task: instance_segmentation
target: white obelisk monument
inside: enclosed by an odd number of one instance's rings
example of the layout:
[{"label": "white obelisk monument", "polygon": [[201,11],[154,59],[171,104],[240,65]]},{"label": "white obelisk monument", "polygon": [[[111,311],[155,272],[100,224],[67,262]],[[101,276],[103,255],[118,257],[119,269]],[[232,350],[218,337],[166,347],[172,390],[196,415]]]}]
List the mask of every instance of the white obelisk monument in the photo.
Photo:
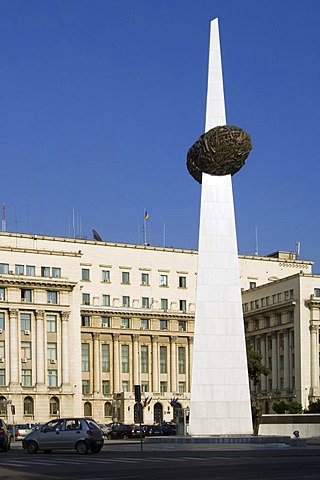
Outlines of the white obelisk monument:
[{"label": "white obelisk monument", "polygon": [[[240,286],[238,256],[235,221],[231,175],[213,176],[203,173],[202,181],[200,221],[198,256],[198,269],[191,395],[189,432],[191,436],[204,435],[252,435],[252,423],[244,328]],[[211,21],[206,117],[206,131],[226,123],[223,83],[219,37],[218,18]]]}]

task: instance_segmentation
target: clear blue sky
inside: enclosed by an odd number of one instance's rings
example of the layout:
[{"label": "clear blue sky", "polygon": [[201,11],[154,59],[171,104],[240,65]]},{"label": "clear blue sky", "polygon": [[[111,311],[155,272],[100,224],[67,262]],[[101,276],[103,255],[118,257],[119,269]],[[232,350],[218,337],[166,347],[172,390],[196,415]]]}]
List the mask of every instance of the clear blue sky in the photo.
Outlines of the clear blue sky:
[{"label": "clear blue sky", "polygon": [[240,253],[253,254],[256,248],[255,231],[257,226],[259,254],[264,255],[277,250],[294,250],[296,241],[301,241],[301,258],[320,262],[319,170],[320,106],[320,2],[316,0],[233,0],[0,0],[1,115],[0,120],[1,189],[0,202],[6,204],[7,230],[61,236],[73,235],[72,211],[75,212],[75,233],[92,238],[92,228],[96,229],[105,241],[142,243],[143,211],[149,211],[148,242],[154,244],[188,248],[197,248],[200,194],[200,187],[188,173],[185,166],[187,150],[204,131],[209,31],[210,20],[219,17],[227,115],[228,123],[237,125],[250,132],[254,148],[245,166],[233,179],[239,249]]}]

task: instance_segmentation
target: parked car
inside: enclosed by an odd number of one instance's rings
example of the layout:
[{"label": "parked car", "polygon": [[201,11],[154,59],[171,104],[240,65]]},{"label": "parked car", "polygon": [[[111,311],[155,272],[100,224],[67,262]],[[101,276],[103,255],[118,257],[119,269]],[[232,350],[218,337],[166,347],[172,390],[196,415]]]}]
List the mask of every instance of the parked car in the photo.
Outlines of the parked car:
[{"label": "parked car", "polygon": [[14,440],[21,440],[30,433],[32,432],[34,428],[34,424],[28,423],[24,423],[26,424],[14,424],[16,425],[9,424],[8,427],[10,431],[11,435]]},{"label": "parked car", "polygon": [[161,432],[160,434],[165,436],[176,435],[176,424],[172,423],[163,423],[159,425],[160,432]]},{"label": "parked car", "polygon": [[4,451],[6,451],[10,450],[11,439],[11,435],[9,430],[4,420],[0,419],[0,448]]},{"label": "parked car", "polygon": [[144,431],[146,436],[154,436],[161,435],[161,430],[159,426],[160,425],[142,425],[142,427]]},{"label": "parked car", "polygon": [[[107,436],[108,439],[123,439],[136,438],[140,438],[140,427],[136,425],[129,425],[121,423],[117,423],[119,424],[114,424],[111,429]],[[141,435],[144,439],[145,433],[143,429],[141,429]]]},{"label": "parked car", "polygon": [[51,453],[52,450],[59,449],[74,449],[80,454],[87,454],[89,450],[93,453],[97,453],[101,451],[104,442],[104,438],[102,432],[95,421],[85,418],[63,418],[50,421],[45,424],[25,437],[22,442],[23,447],[30,454],[35,454],[39,449],[46,453]]},{"label": "parked car", "polygon": [[97,423],[97,424],[101,430],[104,437],[108,437],[107,436],[111,429],[111,426],[109,426],[105,424],[101,423]]}]

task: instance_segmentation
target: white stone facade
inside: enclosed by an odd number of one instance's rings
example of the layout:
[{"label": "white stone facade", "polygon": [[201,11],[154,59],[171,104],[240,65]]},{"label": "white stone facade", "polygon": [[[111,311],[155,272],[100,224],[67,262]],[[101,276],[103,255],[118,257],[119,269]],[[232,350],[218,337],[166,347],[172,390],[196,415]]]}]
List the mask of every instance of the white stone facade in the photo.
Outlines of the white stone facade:
[{"label": "white stone facade", "polygon": [[[39,236],[2,232],[0,236],[0,416],[7,416],[9,424],[13,420],[10,405],[15,405],[15,422],[45,421],[56,416],[92,414],[99,421],[109,422],[114,418],[128,422],[134,422],[134,384],[141,384],[143,389],[142,398],[151,400],[144,409],[144,421],[148,423],[160,418],[169,422],[174,416],[172,400],[176,398],[183,408],[189,407],[194,328],[194,313],[198,251],[138,245],[117,244],[76,239]],[[312,283],[311,268],[312,262],[303,262],[288,258],[284,255],[276,257],[263,257],[239,256],[241,285],[247,285],[254,277],[257,287],[270,276],[281,279],[290,271],[304,270]],[[89,359],[82,357],[82,344],[88,345]],[[130,307],[122,306],[123,297],[130,297]],[[266,288],[279,288],[270,280]],[[254,289],[244,293],[251,295],[259,289]],[[143,299],[150,299],[149,307]]]}]

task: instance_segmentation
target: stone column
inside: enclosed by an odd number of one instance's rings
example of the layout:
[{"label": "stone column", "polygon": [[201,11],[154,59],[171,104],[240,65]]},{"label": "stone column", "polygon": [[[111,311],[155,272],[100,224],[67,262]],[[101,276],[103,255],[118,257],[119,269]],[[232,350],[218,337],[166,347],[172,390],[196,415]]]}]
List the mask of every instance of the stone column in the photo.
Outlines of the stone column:
[{"label": "stone column", "polygon": [[278,333],[273,331],[272,336],[272,390],[278,390],[278,360],[277,341]]},{"label": "stone column", "polygon": [[18,388],[19,384],[20,356],[18,346],[19,342],[18,321],[18,309],[9,309],[9,313],[10,347],[10,388]]},{"label": "stone column", "polygon": [[35,312],[36,324],[36,362],[35,366],[36,376],[36,384],[38,390],[43,390],[46,386],[46,367],[45,363],[46,359],[45,350],[46,344],[44,334],[45,331],[44,326],[45,313],[44,310],[38,310]]},{"label": "stone column", "polygon": [[290,389],[290,357],[289,336],[289,329],[285,329],[284,332],[284,389],[287,391],[291,390]]},{"label": "stone column", "polygon": [[311,351],[310,355],[311,361],[311,389],[319,389],[319,347],[318,334],[319,330],[317,325],[313,324],[309,326],[310,333],[311,339],[310,337]]},{"label": "stone column", "polygon": [[[261,349],[262,361],[263,365],[267,366],[266,344],[266,336],[267,335],[263,334],[261,336]],[[261,389],[263,392],[267,391],[267,376],[266,376],[262,374],[261,377]]]},{"label": "stone column", "polygon": [[99,394],[100,390],[100,356],[101,358],[100,351],[100,333],[93,333],[93,391],[94,395]]},{"label": "stone column", "polygon": [[188,339],[189,353],[189,358],[188,369],[187,371],[188,373],[186,377],[187,379],[186,391],[188,392],[190,391],[192,376],[193,355],[193,347],[194,341],[193,337],[189,337]]},{"label": "stone column", "polygon": [[153,392],[159,392],[159,387],[160,389],[159,382],[159,375],[158,354],[158,341],[159,337],[156,335],[152,335],[152,376],[153,384],[152,382],[153,388]]},{"label": "stone column", "polygon": [[120,365],[119,348],[119,344],[120,334],[116,333],[112,335],[113,339],[113,383],[114,383],[113,387],[114,393],[118,393],[120,390]]},{"label": "stone column", "polygon": [[70,316],[70,312],[61,312],[61,325],[62,323],[61,332],[61,337],[62,337],[61,341],[62,345],[61,360],[61,373],[62,385],[70,384],[69,373],[69,348],[68,344],[69,344],[68,321]]},{"label": "stone column", "polygon": [[137,335],[133,335],[133,377],[134,385],[140,385],[140,376],[139,355],[139,343],[140,335],[136,334]]},{"label": "stone column", "polygon": [[177,390],[177,346],[176,348],[177,337],[172,335],[171,340],[171,390],[173,393],[178,391]]}]

